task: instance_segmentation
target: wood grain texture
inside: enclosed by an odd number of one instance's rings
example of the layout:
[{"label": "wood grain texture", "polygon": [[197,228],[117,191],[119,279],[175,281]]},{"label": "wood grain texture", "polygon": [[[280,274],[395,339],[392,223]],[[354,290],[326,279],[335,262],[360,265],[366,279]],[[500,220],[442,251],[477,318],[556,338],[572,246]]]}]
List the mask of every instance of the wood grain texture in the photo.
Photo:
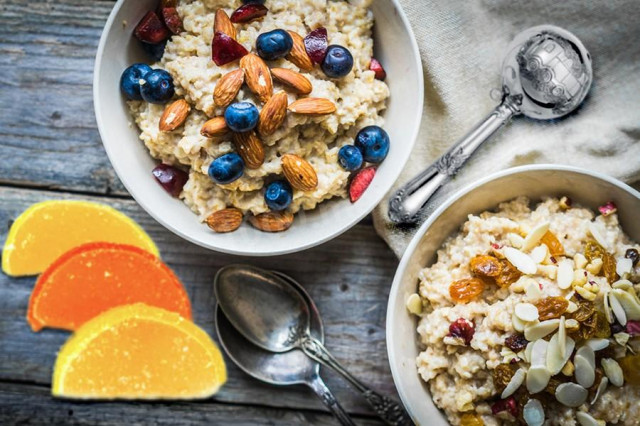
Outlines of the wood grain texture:
[{"label": "wood grain texture", "polygon": [[[132,200],[82,196],[82,199],[105,202],[124,212],[140,223],[158,244],[163,258],[183,281],[192,301],[195,321],[215,338],[214,333],[212,280],[218,268],[230,263],[244,262],[267,268],[275,268],[289,274],[303,283],[316,303],[325,321],[326,345],[343,364],[358,377],[379,391],[396,396],[387,361],[384,328],[387,296],[397,261],[392,253],[376,235],[371,225],[359,225],[333,241],[302,253],[272,258],[251,258],[218,254],[185,242],[167,231],[151,218]],[[38,333],[31,332],[24,317],[35,278],[11,278],[1,274],[0,279],[0,375],[0,380],[17,381],[45,385],[49,384],[56,352],[68,337],[68,333],[56,330],[44,330]],[[230,381],[214,399],[221,402],[307,409],[324,409],[316,397],[305,388],[277,389],[251,379],[228,361]],[[32,203],[47,199],[78,198],[72,195],[34,190],[23,190],[0,187],[0,242],[4,242],[10,222]],[[372,412],[350,386],[331,371],[322,370],[322,376],[341,402],[350,412],[368,415]]]}]

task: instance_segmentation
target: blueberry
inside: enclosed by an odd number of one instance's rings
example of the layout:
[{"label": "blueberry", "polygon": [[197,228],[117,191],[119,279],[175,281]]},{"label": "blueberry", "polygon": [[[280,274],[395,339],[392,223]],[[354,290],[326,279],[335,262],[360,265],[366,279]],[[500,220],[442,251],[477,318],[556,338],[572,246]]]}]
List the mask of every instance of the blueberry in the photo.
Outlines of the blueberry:
[{"label": "blueberry", "polygon": [[329,78],[338,78],[346,76],[352,70],[354,61],[350,51],[344,47],[339,45],[330,45],[327,49],[324,59],[321,65],[323,71]]},{"label": "blueberry", "polygon": [[227,125],[233,132],[246,132],[252,130],[257,124],[259,116],[259,111],[254,104],[247,102],[238,102],[230,105],[226,110],[224,116]]},{"label": "blueberry", "polygon": [[236,153],[229,153],[216,158],[210,165],[208,171],[209,175],[213,181],[219,184],[228,184],[238,179],[243,175],[244,163],[241,157]]},{"label": "blueberry", "polygon": [[153,61],[160,61],[164,53],[165,48],[167,43],[167,40],[159,43],[154,44],[144,43],[139,43],[142,45],[143,49],[149,56]]},{"label": "blueberry", "polygon": [[381,163],[388,154],[390,143],[389,137],[385,130],[384,130],[378,126],[372,125],[374,126],[368,126],[360,130],[357,135],[355,141],[355,146],[361,150],[365,161],[376,164]]},{"label": "blueberry", "polygon": [[256,41],[256,48],[260,57],[266,60],[274,60],[286,56],[291,50],[293,46],[293,39],[285,30],[277,29],[272,31],[260,34]]},{"label": "blueberry", "polygon": [[120,86],[122,91],[129,100],[143,100],[140,91],[140,80],[144,78],[148,73],[152,71],[151,67],[145,64],[139,63],[131,65],[122,74],[120,82]]},{"label": "blueberry", "polygon": [[340,164],[345,170],[349,171],[353,171],[357,170],[362,166],[363,162],[363,155],[360,149],[353,145],[344,145],[339,151],[338,156],[338,160]]},{"label": "blueberry", "polygon": [[280,211],[286,209],[291,204],[293,196],[293,192],[289,183],[285,180],[277,180],[268,185],[265,191],[264,198],[267,205],[272,211]]},{"label": "blueberry", "polygon": [[164,104],[172,98],[175,92],[172,76],[167,71],[160,69],[156,69],[149,72],[145,77],[145,82],[141,87],[140,91],[143,99],[149,103],[160,104]]}]

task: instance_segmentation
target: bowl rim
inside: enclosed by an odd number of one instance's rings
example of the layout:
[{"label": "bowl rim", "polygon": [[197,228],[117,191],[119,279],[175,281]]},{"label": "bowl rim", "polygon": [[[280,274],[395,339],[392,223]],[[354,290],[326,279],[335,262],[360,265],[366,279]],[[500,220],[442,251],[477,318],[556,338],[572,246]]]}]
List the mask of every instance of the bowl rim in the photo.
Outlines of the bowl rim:
[{"label": "bowl rim", "polygon": [[103,128],[105,124],[100,107],[100,70],[102,66],[105,48],[109,32],[113,29],[116,16],[123,5],[127,0],[118,0],[111,11],[109,17],[104,25],[96,53],[93,71],[93,103],[97,126],[102,144],[113,169],[129,194],[142,209],[165,228],[182,238],[201,247],[218,252],[235,255],[254,256],[264,257],[281,255],[299,252],[317,246],[333,239],[344,233],[353,227],[373,211],[384,199],[386,195],[400,176],[409,159],[417,141],[424,107],[424,72],[420,53],[413,29],[398,0],[386,0],[392,3],[410,40],[410,48],[414,58],[414,66],[418,75],[418,86],[415,91],[419,97],[418,107],[414,112],[415,125],[409,135],[408,144],[404,144],[405,149],[401,161],[402,166],[395,171],[395,178],[388,181],[383,184],[376,202],[365,208],[357,215],[321,238],[309,241],[302,244],[293,244],[289,247],[279,250],[252,250],[253,245],[247,244],[247,250],[239,250],[231,249],[222,244],[211,244],[191,236],[164,220],[160,215],[139,199],[133,190],[134,184],[123,177],[128,174],[117,164],[117,153],[105,141]]},{"label": "bowl rim", "polygon": [[[411,258],[426,232],[437,219],[454,203],[479,187],[491,181],[507,176],[532,171],[546,171],[569,172],[590,176],[615,186],[629,193],[640,200],[640,192],[623,182],[604,173],[573,166],[554,164],[536,164],[513,167],[495,173],[471,183],[456,191],[445,200],[427,219],[420,227],[411,240],[403,254],[395,273],[392,285],[390,289],[385,323],[387,354],[394,383],[403,404],[414,421],[419,424],[415,417],[411,395],[407,394],[401,385],[402,381],[395,349],[398,347],[397,338],[394,333],[389,332],[395,325],[395,318],[393,314],[393,308],[397,303],[404,274]],[[436,407],[440,416],[443,416],[442,411]]]}]

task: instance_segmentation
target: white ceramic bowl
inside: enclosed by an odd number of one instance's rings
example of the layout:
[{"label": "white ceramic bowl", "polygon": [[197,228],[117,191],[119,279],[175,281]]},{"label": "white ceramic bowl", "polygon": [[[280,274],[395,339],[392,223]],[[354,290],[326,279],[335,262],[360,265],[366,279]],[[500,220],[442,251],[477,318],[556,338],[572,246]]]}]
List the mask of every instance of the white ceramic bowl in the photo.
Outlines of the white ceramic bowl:
[{"label": "white ceramic bowl", "polygon": [[436,251],[449,236],[459,231],[460,226],[466,221],[467,215],[493,209],[501,202],[523,195],[535,201],[544,196],[570,196],[575,203],[594,209],[611,199],[618,205],[618,213],[622,226],[627,234],[636,241],[640,241],[640,223],[637,219],[637,213],[640,209],[640,193],[623,183],[605,175],[582,169],[553,165],[536,165],[515,168],[494,174],[457,192],[435,211],[421,227],[409,245],[396,272],[389,299],[386,324],[387,346],[392,374],[400,396],[416,424],[435,426],[448,424],[445,417],[433,403],[426,383],[419,377],[415,361],[419,352],[416,317],[409,314],[405,306],[406,297],[417,291],[419,270],[435,262]]},{"label": "white ceramic bowl", "polygon": [[138,137],[138,130],[131,117],[119,88],[120,75],[126,67],[136,62],[150,62],[132,35],[135,25],[148,10],[155,8],[159,0],[118,0],[107,22],[99,44],[94,73],[94,103],[99,131],[108,156],[117,174],[129,192],[146,211],[169,230],[190,241],[204,247],[228,253],[263,256],[295,252],[320,244],[344,232],[370,213],[392,186],[408,159],[418,133],[423,103],[423,75],[418,49],[409,23],[396,0],[374,0],[372,8],[376,21],[374,29],[375,55],[384,64],[391,93],[385,116],[385,130],[390,134],[391,148],[388,156],[380,167],[371,185],[359,201],[352,205],[349,200],[331,200],[323,203],[314,211],[298,213],[293,225],[288,231],[275,234],[263,233],[246,224],[234,233],[217,234],[207,229],[182,201],[170,197],[155,181],[150,172],[156,164]]}]

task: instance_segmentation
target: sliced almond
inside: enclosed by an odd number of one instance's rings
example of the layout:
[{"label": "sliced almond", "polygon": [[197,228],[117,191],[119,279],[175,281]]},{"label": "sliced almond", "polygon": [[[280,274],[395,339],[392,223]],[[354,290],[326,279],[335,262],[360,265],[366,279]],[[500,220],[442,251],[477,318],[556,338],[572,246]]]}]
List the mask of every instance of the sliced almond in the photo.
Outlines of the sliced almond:
[{"label": "sliced almond", "polygon": [[415,293],[413,293],[407,298],[406,305],[407,308],[410,313],[416,315],[421,315],[422,311],[422,301],[419,295]]},{"label": "sliced almond", "polygon": [[511,247],[506,247],[502,250],[507,260],[514,265],[517,269],[523,273],[531,275],[535,274],[537,270],[537,265],[530,256],[519,250]]},{"label": "sliced almond", "polygon": [[577,412],[576,413],[576,418],[581,426],[601,426],[603,425],[599,422],[588,413],[586,412],[579,411]]},{"label": "sliced almond", "polygon": [[561,316],[558,328],[558,346],[560,350],[560,355],[565,358],[566,344],[566,338],[565,317]]},{"label": "sliced almond", "polygon": [[523,417],[527,426],[542,426],[545,421],[545,413],[542,404],[536,399],[531,398],[527,402],[523,408]]},{"label": "sliced almond", "polygon": [[575,267],[578,269],[584,269],[588,263],[587,259],[584,255],[580,253],[576,253],[574,256],[573,261],[574,259]]},{"label": "sliced almond", "polygon": [[620,346],[625,347],[629,341],[631,337],[632,336],[628,333],[624,332],[618,332],[613,335],[614,340],[620,345]]},{"label": "sliced almond", "polygon": [[609,339],[605,338],[590,338],[592,339],[588,339],[585,343],[586,346],[590,347],[593,351],[597,351],[602,350],[608,347],[610,343]]},{"label": "sliced almond", "polygon": [[235,40],[236,38],[236,31],[235,27],[231,21],[229,17],[224,10],[220,8],[216,11],[215,15],[214,26],[214,32],[221,32],[225,34]]},{"label": "sliced almond", "polygon": [[515,307],[514,312],[516,316],[525,322],[532,322],[537,320],[539,315],[538,310],[536,306],[530,303],[518,303]]},{"label": "sliced almond", "polygon": [[336,112],[336,105],[330,100],[323,98],[301,98],[289,105],[288,110],[295,113],[310,115],[317,115],[330,114]]},{"label": "sliced almond", "polygon": [[[532,354],[532,352],[535,342],[529,342],[526,347],[524,351],[524,360],[527,362],[531,364]],[[544,363],[544,359],[543,357],[543,361]]]},{"label": "sliced almond", "polygon": [[222,136],[228,133],[229,129],[226,124],[224,117],[214,117],[204,123],[200,133],[204,136],[208,138],[213,138]]},{"label": "sliced almond", "polygon": [[281,83],[293,89],[296,93],[304,95],[310,94],[313,88],[311,82],[303,75],[295,71],[284,68],[272,68],[271,71],[273,77]]},{"label": "sliced almond", "polygon": [[520,387],[524,381],[527,374],[523,368],[519,368],[514,374],[511,378],[509,382],[501,394],[501,398],[504,399],[510,396],[516,392]]},{"label": "sliced almond", "polygon": [[566,319],[565,322],[565,328],[568,330],[573,331],[578,329],[579,328],[579,324],[578,321],[572,318],[570,319]]},{"label": "sliced almond", "polygon": [[293,63],[299,68],[304,71],[309,71],[313,68],[313,64],[311,60],[306,51],[303,37],[297,33],[292,31],[287,31],[293,39],[293,46],[290,52],[287,56],[286,59]]},{"label": "sliced almond", "polygon": [[525,292],[528,300],[535,301],[541,299],[544,295],[541,288],[539,283],[533,279],[529,279],[525,285]]},{"label": "sliced almond", "polygon": [[521,248],[523,243],[524,243],[524,238],[517,234],[512,232],[507,234],[507,238],[512,246],[516,248]]},{"label": "sliced almond", "polygon": [[225,107],[231,103],[236,97],[241,87],[244,82],[245,74],[243,69],[237,69],[226,74],[219,79],[214,90],[214,94],[213,95],[215,104],[220,107]]},{"label": "sliced almond", "polygon": [[186,120],[191,108],[185,99],[180,99],[168,105],[164,110],[159,122],[159,130],[165,132],[169,132],[174,130],[181,126]]},{"label": "sliced almond", "polygon": [[571,285],[574,279],[573,261],[569,259],[562,259],[558,264],[557,277],[557,281],[559,289],[568,289]]},{"label": "sliced almond", "polygon": [[578,349],[574,357],[575,373],[576,381],[585,388],[590,388],[593,384],[595,380],[595,353],[590,347],[585,345]]},{"label": "sliced almond", "polygon": [[315,170],[312,165],[302,158],[294,154],[286,154],[281,157],[283,173],[293,188],[303,191],[311,191],[317,188],[318,182],[318,178]]},{"label": "sliced almond", "polygon": [[527,324],[516,316],[517,315],[512,315],[512,324],[514,328],[517,332],[522,332],[524,331]]},{"label": "sliced almond", "polygon": [[530,341],[536,341],[545,337],[554,331],[559,327],[560,319],[550,319],[534,324],[526,326],[524,330],[525,338]]},{"label": "sliced almond", "polygon": [[229,208],[217,211],[208,216],[205,223],[215,232],[222,233],[232,232],[238,229],[242,223],[243,219],[243,214],[238,208]]},{"label": "sliced almond", "polygon": [[565,406],[574,408],[578,407],[586,402],[588,395],[588,391],[583,387],[577,384],[573,383],[561,383],[556,389],[555,395],[557,400]]},{"label": "sliced almond", "polygon": [[607,377],[605,376],[604,378],[603,376],[598,386],[596,393],[594,397],[589,404],[593,405],[598,400],[601,395],[606,389],[609,381]]},{"label": "sliced almond", "polygon": [[612,288],[624,290],[629,290],[634,285],[628,280],[623,279],[617,281],[612,284]]},{"label": "sliced almond", "polygon": [[530,250],[537,245],[545,233],[549,230],[550,225],[548,221],[543,223],[539,224],[532,229],[527,235],[524,240],[523,244],[521,248],[524,252]]},{"label": "sliced almond", "polygon": [[566,338],[565,356],[563,358],[560,354],[558,335],[554,334],[549,342],[546,359],[546,366],[552,375],[558,374],[562,369],[569,359],[575,347],[575,341],[569,337]]},{"label": "sliced almond", "polygon": [[544,365],[536,365],[530,367],[527,373],[526,382],[526,387],[530,394],[534,394],[540,392],[546,388],[549,382],[551,375]]},{"label": "sliced almond", "polygon": [[533,260],[537,263],[543,263],[549,253],[548,247],[544,244],[541,244],[537,246],[532,250],[530,255]]},{"label": "sliced almond", "polygon": [[608,249],[608,245],[607,242],[604,237],[604,232],[599,224],[598,224],[594,222],[589,222],[588,225],[588,230],[591,235],[596,241],[599,245],[600,244],[603,248]]},{"label": "sliced almond", "polygon": [[605,291],[603,298],[603,308],[605,316],[609,324],[612,324],[614,321],[613,313],[611,309],[609,298],[609,291]]},{"label": "sliced almond", "polygon": [[623,372],[618,362],[611,358],[603,358],[601,362],[603,369],[605,374],[609,380],[609,382],[615,386],[620,387],[624,384],[624,377]]},{"label": "sliced almond", "polygon": [[256,228],[265,232],[281,232],[289,229],[293,222],[294,216],[291,212],[285,211],[279,212],[267,212],[253,216],[249,216],[249,222]]},{"label": "sliced almond", "polygon": [[623,258],[618,258],[616,261],[616,273],[621,277],[625,276],[625,274],[630,274],[633,268],[633,264],[631,259]]},{"label": "sliced almond", "polygon": [[619,288],[615,288],[611,290],[611,294],[615,296],[625,311],[627,320],[640,320],[640,299],[633,289],[633,287],[625,291]]},{"label": "sliced almond", "polygon": [[258,131],[261,135],[266,136],[273,134],[283,123],[286,117],[288,101],[286,93],[281,91],[271,97],[263,107],[259,116]]},{"label": "sliced almond", "polygon": [[542,339],[534,341],[533,343],[530,355],[530,361],[531,366],[542,366],[546,365],[546,359],[548,350],[549,342]]},{"label": "sliced almond", "polygon": [[618,291],[623,292],[620,290],[615,289],[608,293],[608,298],[610,306],[616,318],[621,325],[625,326],[627,322],[627,317],[625,311],[622,306],[615,292],[613,291]]},{"label": "sliced almond", "polygon": [[238,133],[233,133],[233,138],[234,144],[238,153],[242,158],[247,168],[252,169],[258,169],[264,162],[265,157],[264,146],[253,130],[248,132]]},{"label": "sliced almond", "polygon": [[261,102],[266,103],[271,97],[273,89],[271,74],[267,65],[260,57],[252,53],[249,53],[241,58],[240,63],[240,67],[245,71],[245,80],[250,90],[257,95]]}]

